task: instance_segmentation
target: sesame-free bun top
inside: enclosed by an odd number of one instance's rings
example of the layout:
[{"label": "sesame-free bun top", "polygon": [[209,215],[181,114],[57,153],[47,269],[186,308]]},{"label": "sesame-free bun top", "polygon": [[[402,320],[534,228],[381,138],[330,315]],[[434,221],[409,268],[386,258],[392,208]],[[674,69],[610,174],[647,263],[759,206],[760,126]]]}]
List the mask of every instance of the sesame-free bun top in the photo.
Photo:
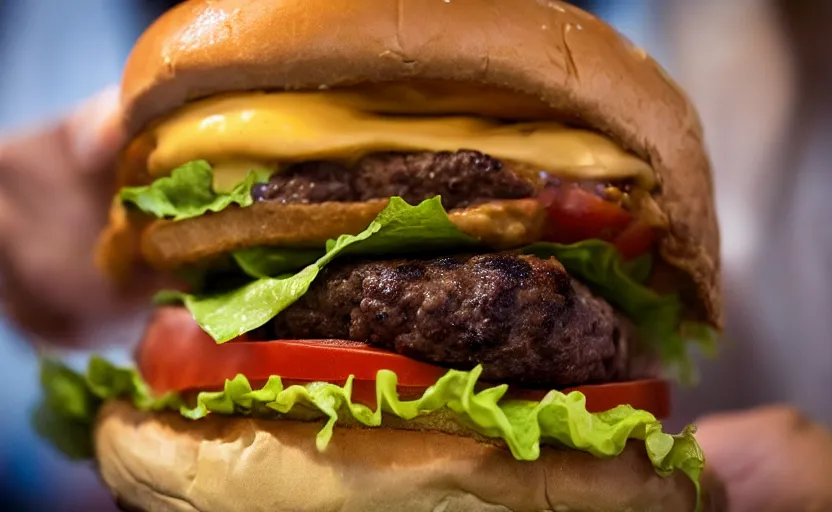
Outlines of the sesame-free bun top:
[{"label": "sesame-free bun top", "polygon": [[658,184],[653,196],[668,225],[668,235],[662,238],[660,250],[664,260],[691,278],[693,312],[716,327],[722,327],[719,281],[719,239],[709,162],[703,147],[702,128],[696,112],[683,92],[668,78],[656,62],[598,18],[560,1],[532,0],[215,0],[185,2],[158,19],[137,42],[125,69],[122,91],[128,133],[136,135],[153,121],[195,99],[232,91],[263,90],[320,90],[369,82],[418,83],[452,83],[464,87],[489,88],[506,100],[465,108],[486,115],[521,112],[523,117],[544,117],[575,122],[602,132],[649,163],[655,171]]}]

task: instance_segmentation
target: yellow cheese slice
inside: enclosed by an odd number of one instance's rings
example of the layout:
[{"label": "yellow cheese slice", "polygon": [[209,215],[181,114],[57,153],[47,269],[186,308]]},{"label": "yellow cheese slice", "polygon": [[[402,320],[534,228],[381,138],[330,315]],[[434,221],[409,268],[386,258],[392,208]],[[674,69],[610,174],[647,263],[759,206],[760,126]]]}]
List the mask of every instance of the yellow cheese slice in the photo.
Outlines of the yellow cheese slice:
[{"label": "yellow cheese slice", "polygon": [[[235,176],[218,177],[218,182],[229,182],[244,174],[244,168],[255,166],[276,168],[279,164],[310,160],[335,160],[349,163],[370,153],[385,151],[453,151],[461,149],[477,150],[499,159],[517,161],[567,179],[586,180],[610,180],[633,179],[639,186],[649,189],[654,185],[654,172],[648,164],[601,134],[548,121],[509,123],[481,117],[460,115],[448,116],[418,114],[400,115],[385,113],[394,110],[396,96],[405,102],[409,95],[378,95],[375,103],[373,96],[354,91],[334,91],[245,93],[213,97],[189,104],[151,128],[157,145],[148,157],[148,168],[151,176],[164,176],[174,168],[191,160],[204,159],[217,166],[216,173],[221,174],[227,170]],[[468,97],[461,101],[469,105],[477,99]],[[408,112],[407,104],[402,104],[401,111]]]}]

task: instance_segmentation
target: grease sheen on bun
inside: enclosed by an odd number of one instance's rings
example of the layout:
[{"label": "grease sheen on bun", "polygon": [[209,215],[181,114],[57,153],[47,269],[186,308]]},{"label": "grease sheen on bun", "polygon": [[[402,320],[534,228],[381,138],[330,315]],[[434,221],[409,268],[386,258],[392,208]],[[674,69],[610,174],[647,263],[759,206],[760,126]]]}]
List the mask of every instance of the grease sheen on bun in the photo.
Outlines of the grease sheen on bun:
[{"label": "grease sheen on bun", "polygon": [[213,416],[194,422],[174,413],[144,413],[123,402],[110,402],[101,411],[94,442],[103,480],[127,508],[149,511],[294,511],[346,512],[515,511],[685,511],[694,509],[695,493],[691,481],[679,471],[667,479],[657,475],[639,442],[632,442],[619,457],[603,460],[579,451],[544,448],[538,461],[517,462],[506,449],[470,438],[437,432],[337,427],[325,453],[315,449],[315,437],[322,424],[279,420],[232,419]]},{"label": "grease sheen on bun", "polygon": [[642,50],[631,45],[606,23],[566,3],[546,0],[401,0],[217,0],[209,2],[185,2],[162,17],[140,38],[125,68],[122,93],[129,134],[135,135],[153,121],[192,100],[231,91],[301,89],[316,90],[369,82],[438,81],[497,89],[525,95],[540,104],[553,119],[576,121],[603,132],[651,164],[657,175],[659,187],[655,197],[670,229],[660,248],[663,259],[689,276],[694,292],[691,301],[695,313],[719,329],[722,323],[719,283],[719,241],[709,163],[703,147],[701,122],[686,96]]}]

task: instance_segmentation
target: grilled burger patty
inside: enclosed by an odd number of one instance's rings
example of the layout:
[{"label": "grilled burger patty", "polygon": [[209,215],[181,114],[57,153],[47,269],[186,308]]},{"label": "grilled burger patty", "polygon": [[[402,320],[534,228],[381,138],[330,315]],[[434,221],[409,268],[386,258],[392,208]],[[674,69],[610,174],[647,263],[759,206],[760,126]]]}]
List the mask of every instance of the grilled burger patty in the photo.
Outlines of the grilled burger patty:
[{"label": "grilled burger patty", "polygon": [[461,369],[483,364],[483,379],[535,386],[565,387],[590,382],[603,382],[616,378],[620,329],[612,307],[571,278],[557,260],[501,253],[471,256],[456,256],[425,260],[391,260],[334,264],[326,268],[303,297],[254,335],[266,339],[345,339],[361,341],[420,360]]},{"label": "grilled burger patty", "polygon": [[[486,154],[471,150],[461,150],[454,152],[375,153],[362,158],[353,167],[331,161],[311,161],[298,163],[273,174],[268,183],[254,184],[251,193],[254,200],[288,203],[360,202],[399,196],[412,205],[435,196],[441,196],[444,209],[464,208],[493,200],[525,199],[536,196],[539,189],[545,186],[556,187],[565,186],[560,179],[541,171],[519,170],[519,164],[503,162]],[[627,208],[627,199],[633,183],[587,181],[567,183],[593,193],[599,197]]]},{"label": "grilled burger patty", "polygon": [[331,161],[314,161],[299,163],[273,175],[268,183],[255,185],[252,190],[254,201],[276,201],[286,203],[356,202],[399,196],[411,204],[439,195],[446,209],[459,208],[495,199],[519,199],[531,197],[535,192],[533,184],[517,174],[499,160],[476,151],[463,150],[452,152],[378,153],[364,157],[351,167]]}]

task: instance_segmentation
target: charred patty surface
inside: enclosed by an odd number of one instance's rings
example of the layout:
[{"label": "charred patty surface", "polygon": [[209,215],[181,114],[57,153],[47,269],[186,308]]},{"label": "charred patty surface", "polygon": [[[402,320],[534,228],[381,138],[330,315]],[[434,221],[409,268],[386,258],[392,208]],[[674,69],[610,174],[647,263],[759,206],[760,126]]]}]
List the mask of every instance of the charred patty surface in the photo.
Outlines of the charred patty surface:
[{"label": "charred patty surface", "polygon": [[263,335],[274,339],[289,338],[310,339],[321,338],[358,340],[417,359],[459,369],[467,369],[482,363],[484,379],[530,385],[562,387],[611,379],[614,373],[618,331],[613,308],[571,279],[557,260],[510,254],[483,255],[449,257],[427,260],[396,260],[344,263],[326,268],[304,296],[267,326]]},{"label": "charred patty surface", "polygon": [[354,202],[399,196],[412,205],[439,194],[446,209],[459,208],[495,199],[518,199],[530,197],[534,194],[534,186],[516,174],[499,160],[475,151],[462,150],[454,152],[380,153],[368,155],[351,168],[331,161],[315,161],[299,163],[272,176],[268,183],[255,185],[252,190],[254,201],[276,201],[286,203]]}]

